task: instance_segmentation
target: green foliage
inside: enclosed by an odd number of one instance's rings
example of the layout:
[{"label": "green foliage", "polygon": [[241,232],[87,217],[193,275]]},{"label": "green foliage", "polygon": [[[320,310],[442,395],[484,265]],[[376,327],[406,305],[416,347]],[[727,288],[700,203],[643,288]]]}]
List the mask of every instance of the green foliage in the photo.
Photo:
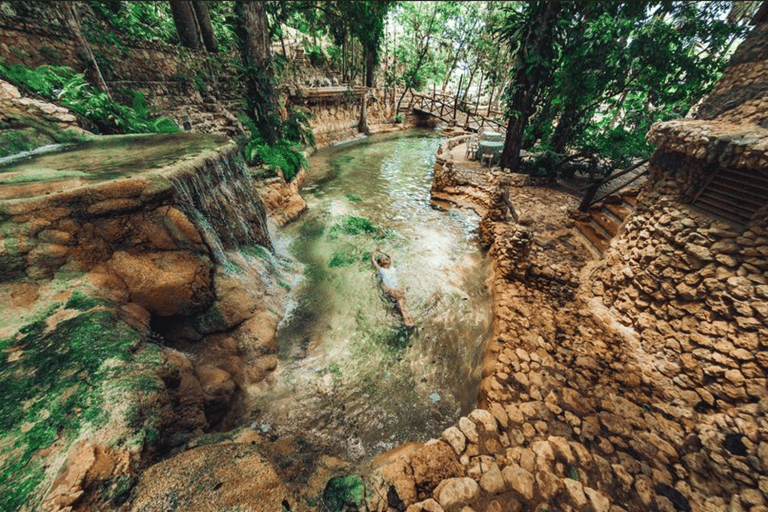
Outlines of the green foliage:
[{"label": "green foliage", "polygon": [[56,101],[91,121],[100,133],[172,133],[181,131],[172,120],[162,117],[151,119],[143,95],[131,90],[132,108],[112,101],[107,95],[98,91],[84,80],[84,76],[65,66],[40,66],[35,71],[18,64],[8,65],[0,62],[0,74],[12,81],[51,101]]},{"label": "green foliage", "polygon": [[[518,53],[518,61],[511,75],[513,82],[506,92],[507,110],[518,117],[522,111],[511,101],[524,93],[533,101],[531,118],[523,113],[527,125],[521,135],[514,140],[515,146],[525,149],[548,149],[567,162],[569,153],[591,153],[612,165],[622,166],[634,158],[647,156],[652,148],[644,140],[645,133],[654,122],[682,117],[704,95],[711,89],[726,65],[731,44],[745,33],[745,25],[729,24],[723,15],[732,5],[728,2],[562,2],[556,18],[549,28],[552,37],[538,42],[540,15],[548,2],[527,2],[507,5],[495,29],[499,41]],[[533,75],[532,68],[544,78],[534,82],[527,78]]]},{"label": "green foliage", "polygon": [[244,151],[245,158],[250,164],[259,163],[263,163],[275,169],[280,168],[286,181],[290,181],[294,178],[301,168],[307,164],[306,159],[303,154],[299,151],[296,145],[284,140],[278,141],[275,145],[270,145],[260,138],[253,138],[246,145]]},{"label": "green foliage", "polygon": [[241,114],[240,119],[249,130],[252,135],[250,140],[246,144],[243,152],[246,160],[249,164],[265,164],[273,169],[280,169],[286,181],[291,181],[303,167],[307,167],[308,163],[302,151],[302,146],[315,148],[316,144],[315,136],[309,125],[312,113],[307,109],[298,107],[292,110],[289,118],[283,122],[280,130],[285,137],[270,145],[259,134],[259,130],[254,120],[247,116]]},{"label": "green foliage", "polygon": [[305,53],[310,62],[311,65],[317,67],[321,67],[327,62],[328,58],[325,54],[323,50],[322,46],[313,44],[308,41],[304,41],[304,47]]},{"label": "green foliage", "polygon": [[[143,40],[157,41],[172,44],[178,40],[169,7],[166,2],[112,2],[88,1],[87,3],[99,20],[103,21],[121,33],[138,40]],[[108,42],[113,44],[118,40],[111,32],[104,30],[100,26],[84,23],[83,28],[86,36],[90,41],[100,43]]]},{"label": "green foliage", "polygon": [[282,129],[283,134],[286,139],[291,142],[302,145],[306,147],[316,148],[316,138],[310,126],[310,122],[313,116],[309,109],[301,107],[293,107],[290,112],[290,116],[284,121]]},{"label": "green foliage", "polygon": [[352,475],[343,477],[335,477],[328,481],[322,496],[323,509],[328,512],[345,512],[350,509],[357,510],[362,503],[365,493],[365,485],[361,478],[357,476]]}]

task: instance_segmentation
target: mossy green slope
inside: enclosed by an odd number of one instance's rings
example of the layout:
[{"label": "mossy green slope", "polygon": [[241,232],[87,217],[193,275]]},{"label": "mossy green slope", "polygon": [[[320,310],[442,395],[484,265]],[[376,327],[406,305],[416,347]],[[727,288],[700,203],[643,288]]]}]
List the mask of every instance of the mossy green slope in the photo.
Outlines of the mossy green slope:
[{"label": "mossy green slope", "polygon": [[[14,335],[0,341],[0,349],[5,360],[0,368],[0,389],[4,390],[0,407],[0,510],[36,509],[57,470],[49,466],[52,452],[64,453],[75,439],[88,438],[102,427],[116,419],[130,427],[117,429],[122,438],[111,440],[114,445],[142,444],[150,437],[157,435],[159,416],[140,409],[138,395],[161,390],[164,385],[155,373],[163,358],[159,348],[143,342],[141,335],[119,319],[114,307],[76,291],[66,304],[53,304],[39,319],[24,326]],[[56,324],[54,318],[64,318]]]}]

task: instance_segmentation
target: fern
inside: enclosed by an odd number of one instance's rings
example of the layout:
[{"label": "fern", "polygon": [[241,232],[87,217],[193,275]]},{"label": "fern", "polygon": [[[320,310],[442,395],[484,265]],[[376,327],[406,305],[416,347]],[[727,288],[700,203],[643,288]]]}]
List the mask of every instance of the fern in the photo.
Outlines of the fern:
[{"label": "fern", "polygon": [[247,143],[244,150],[246,160],[250,163],[262,163],[274,169],[279,168],[287,181],[291,181],[299,171],[303,167],[307,165],[307,161],[302,153],[296,149],[294,145],[288,141],[282,140],[271,146],[260,138],[254,138]]},{"label": "fern", "polygon": [[85,81],[84,75],[78,73],[66,66],[41,66],[34,70],[21,65],[6,65],[0,61],[0,74],[41,96],[60,103],[74,112],[88,119],[103,133],[171,133],[181,131],[173,121],[167,118],[150,119],[145,99],[141,93],[134,91],[127,91],[132,97],[132,107],[111,101],[109,97]]}]

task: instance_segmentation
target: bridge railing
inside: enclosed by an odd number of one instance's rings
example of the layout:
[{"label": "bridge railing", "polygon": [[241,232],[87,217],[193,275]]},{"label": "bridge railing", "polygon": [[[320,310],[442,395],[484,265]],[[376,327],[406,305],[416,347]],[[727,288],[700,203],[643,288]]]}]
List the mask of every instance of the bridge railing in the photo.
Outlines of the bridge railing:
[{"label": "bridge railing", "polygon": [[474,104],[447,94],[437,92],[433,90],[432,94],[428,95],[412,92],[411,108],[424,112],[436,117],[445,122],[459,122],[457,118],[467,116],[463,125],[466,129],[477,131],[487,126],[497,131],[505,132],[506,126],[495,119],[491,118],[491,114],[498,118],[503,118],[503,112],[493,111],[490,106],[486,109],[487,114],[483,115],[478,103]]}]

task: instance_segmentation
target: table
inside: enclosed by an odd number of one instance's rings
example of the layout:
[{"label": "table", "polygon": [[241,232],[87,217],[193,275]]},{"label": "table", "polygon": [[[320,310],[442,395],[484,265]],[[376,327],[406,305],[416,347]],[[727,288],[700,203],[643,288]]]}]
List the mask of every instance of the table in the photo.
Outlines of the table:
[{"label": "table", "polygon": [[483,154],[491,154],[491,161],[496,164],[498,164],[504,146],[504,142],[498,141],[484,140],[479,142],[477,151],[476,156],[477,160],[482,162],[482,158]]},{"label": "table", "polygon": [[484,134],[484,140],[491,141],[495,141],[497,142],[502,141],[503,143],[503,135],[501,132],[491,131],[486,131]]}]

